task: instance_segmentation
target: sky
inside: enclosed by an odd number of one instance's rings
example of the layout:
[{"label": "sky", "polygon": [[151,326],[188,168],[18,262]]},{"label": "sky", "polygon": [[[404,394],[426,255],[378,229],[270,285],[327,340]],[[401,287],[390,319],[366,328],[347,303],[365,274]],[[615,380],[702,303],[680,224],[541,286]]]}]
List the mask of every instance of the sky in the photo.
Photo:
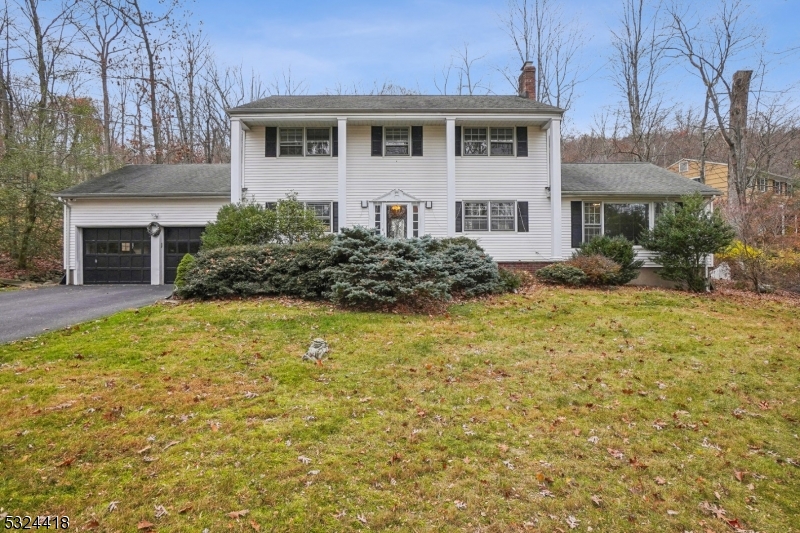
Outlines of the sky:
[{"label": "sky", "polygon": [[[193,12],[195,21],[201,21],[218,61],[230,65],[242,65],[247,72],[252,70],[268,81],[291,69],[292,77],[303,82],[309,94],[323,93],[338,86],[370,88],[375,83],[391,82],[427,94],[440,94],[434,81],[459,47],[468,42],[470,55],[483,56],[474,66],[495,94],[513,94],[513,89],[497,70],[498,66],[521,66],[512,42],[502,26],[500,17],[507,11],[507,0],[409,0],[294,1],[196,0],[187,6]],[[614,106],[619,100],[609,76],[610,30],[618,24],[621,0],[556,0],[567,15],[575,17],[583,27],[582,35],[585,42],[579,58],[582,83],[578,87],[576,101],[569,114],[569,124],[573,131],[588,131],[599,113]],[[800,47],[800,0],[753,0],[754,16],[747,21],[763,27],[768,51],[777,51]],[[665,96],[677,105],[699,104],[703,91],[693,73],[677,61],[669,70],[663,84]],[[800,55],[770,56],[772,65],[764,81],[773,90],[789,90],[800,102]],[[752,67],[753,58],[744,53],[733,62],[731,70]],[[695,0],[694,4],[707,9],[713,0]]]}]

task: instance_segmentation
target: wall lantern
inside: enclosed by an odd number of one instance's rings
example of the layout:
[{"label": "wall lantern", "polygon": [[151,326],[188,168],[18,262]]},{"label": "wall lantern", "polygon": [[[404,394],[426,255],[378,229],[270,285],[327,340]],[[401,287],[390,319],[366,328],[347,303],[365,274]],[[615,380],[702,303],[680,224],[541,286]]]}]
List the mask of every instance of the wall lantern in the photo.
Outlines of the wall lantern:
[{"label": "wall lantern", "polygon": [[361,208],[368,208],[368,201],[364,200],[363,200],[360,202]]},{"label": "wall lantern", "polygon": [[545,187],[545,189],[546,197],[549,198],[551,197],[551,189],[548,185],[548,187]]},{"label": "wall lantern", "polygon": [[432,209],[433,206],[432,201],[426,201],[425,204],[425,208],[428,209]]}]

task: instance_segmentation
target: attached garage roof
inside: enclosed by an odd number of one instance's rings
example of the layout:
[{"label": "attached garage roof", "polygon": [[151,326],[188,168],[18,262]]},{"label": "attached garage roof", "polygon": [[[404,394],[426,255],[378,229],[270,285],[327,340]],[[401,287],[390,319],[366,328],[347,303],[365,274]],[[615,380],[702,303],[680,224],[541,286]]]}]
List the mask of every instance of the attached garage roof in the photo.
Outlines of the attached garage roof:
[{"label": "attached garage roof", "polygon": [[230,164],[181,164],[177,165],[129,165],[61,191],[53,195],[66,198],[101,197],[115,198],[121,197],[230,197],[230,187],[231,177]]},{"label": "attached garage roof", "polygon": [[642,197],[677,197],[697,192],[704,196],[722,195],[721,191],[679,175],[649,163],[563,163],[562,168],[562,195],[567,196],[584,195]]},{"label": "attached garage roof", "polygon": [[556,115],[562,114],[564,110],[537,101],[517,96],[474,95],[318,95],[316,96],[272,96],[227,110],[232,115],[257,112],[270,113],[303,112],[319,113],[332,112],[450,112],[459,111],[482,112],[544,112]]}]

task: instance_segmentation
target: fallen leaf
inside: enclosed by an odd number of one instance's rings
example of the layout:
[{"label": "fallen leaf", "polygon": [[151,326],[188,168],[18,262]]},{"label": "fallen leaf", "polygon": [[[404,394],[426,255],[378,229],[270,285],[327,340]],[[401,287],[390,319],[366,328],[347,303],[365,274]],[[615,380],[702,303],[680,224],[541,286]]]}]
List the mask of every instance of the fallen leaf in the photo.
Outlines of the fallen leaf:
[{"label": "fallen leaf", "polygon": [[607,448],[608,453],[613,457],[620,460],[624,458],[624,453],[619,450],[611,448]]},{"label": "fallen leaf", "polygon": [[148,530],[153,528],[154,526],[155,525],[147,521],[143,520],[144,521],[140,521],[137,525],[137,529],[140,530]]},{"label": "fallen leaf", "polygon": [[356,518],[357,518],[357,520],[363,524],[367,524],[367,520],[365,516],[362,514],[358,514]]},{"label": "fallen leaf", "polygon": [[167,510],[165,509],[163,505],[156,505],[155,508],[155,517],[157,518],[161,518],[169,514]]},{"label": "fallen leaf", "polygon": [[99,522],[95,519],[92,519],[83,527],[86,529],[94,529],[100,526]]},{"label": "fallen leaf", "polygon": [[192,510],[193,509],[193,505],[191,504],[189,504],[187,505],[179,510],[178,509],[178,514],[184,514]]},{"label": "fallen leaf", "polygon": [[460,500],[455,500],[454,503],[457,509],[462,510],[466,509],[467,506],[466,503]]},{"label": "fallen leaf", "polygon": [[498,447],[500,450],[500,451],[504,453],[508,451],[509,449],[509,447],[505,444],[499,444]]},{"label": "fallen leaf", "polygon": [[575,517],[571,515],[567,517],[566,521],[570,529],[574,529],[578,527],[580,521]]},{"label": "fallen leaf", "polygon": [[666,481],[661,477],[656,477],[655,480],[656,484],[661,485],[665,485],[666,483]]},{"label": "fallen leaf", "polygon": [[301,463],[306,465],[311,463],[311,459],[303,455],[299,456],[298,455],[298,459]]},{"label": "fallen leaf", "polygon": [[744,472],[735,470],[734,473],[736,479],[740,482],[744,481],[743,480]]},{"label": "fallen leaf", "polygon": [[152,446],[148,445],[141,449],[136,452],[141,455],[142,454],[150,450]]},{"label": "fallen leaf", "polygon": [[121,501],[114,501],[110,502],[107,508],[107,512],[109,512],[109,513],[114,511],[117,510],[119,502]]},{"label": "fallen leaf", "polygon": [[601,497],[598,495],[592,495],[591,497],[591,501],[596,505],[599,507],[602,505],[602,497]]},{"label": "fallen leaf", "polygon": [[229,513],[228,514],[229,517],[233,519],[238,519],[249,514],[249,510],[245,509],[245,510],[234,511]]},{"label": "fallen leaf", "polygon": [[76,459],[76,457],[72,457],[64,459],[61,463],[60,463],[56,466],[61,467],[66,467],[71,465]]},{"label": "fallen leaf", "polygon": [[667,510],[667,514],[671,516],[675,516],[679,514],[677,511],[671,510]]},{"label": "fallen leaf", "polygon": [[260,531],[261,527],[260,525],[253,520],[250,520],[250,524],[252,528],[256,531]]}]

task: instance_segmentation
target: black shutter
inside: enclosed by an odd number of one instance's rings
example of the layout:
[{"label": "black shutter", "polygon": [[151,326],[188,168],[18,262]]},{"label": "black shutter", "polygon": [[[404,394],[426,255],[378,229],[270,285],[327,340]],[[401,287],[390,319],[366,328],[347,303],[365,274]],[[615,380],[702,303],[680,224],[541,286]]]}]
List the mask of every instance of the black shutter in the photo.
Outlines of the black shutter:
[{"label": "black shutter", "polygon": [[517,232],[529,232],[528,203],[527,201],[526,201],[524,202],[517,202]]},{"label": "black shutter", "polygon": [[459,233],[463,232],[462,213],[462,202],[458,201],[455,204],[455,232]]},{"label": "black shutter", "polygon": [[334,157],[338,157],[338,127],[333,127],[332,130],[332,156]]},{"label": "black shutter", "polygon": [[455,155],[457,156],[461,156],[461,140],[462,142],[461,135],[461,126],[455,126]]},{"label": "black shutter", "polygon": [[339,229],[338,210],[338,202],[332,202],[332,228],[333,233],[338,233]]},{"label": "black shutter", "polygon": [[383,126],[372,126],[371,135],[371,155],[374,156],[379,156],[379,157],[383,155]]},{"label": "black shutter", "polygon": [[412,151],[412,156],[423,156],[423,126],[412,126],[411,129]]},{"label": "black shutter", "polygon": [[[578,248],[582,242],[583,232],[583,224],[582,201],[571,201],[571,248]],[[558,223],[558,221],[553,221],[553,223]]]},{"label": "black shutter", "polygon": [[266,202],[265,205],[266,209],[269,210],[276,210],[277,208],[277,202]]},{"label": "black shutter", "polygon": [[517,139],[517,157],[528,157],[528,131],[527,127],[516,127]]},{"label": "black shutter", "polygon": [[265,157],[277,157],[277,127],[265,127]]}]

